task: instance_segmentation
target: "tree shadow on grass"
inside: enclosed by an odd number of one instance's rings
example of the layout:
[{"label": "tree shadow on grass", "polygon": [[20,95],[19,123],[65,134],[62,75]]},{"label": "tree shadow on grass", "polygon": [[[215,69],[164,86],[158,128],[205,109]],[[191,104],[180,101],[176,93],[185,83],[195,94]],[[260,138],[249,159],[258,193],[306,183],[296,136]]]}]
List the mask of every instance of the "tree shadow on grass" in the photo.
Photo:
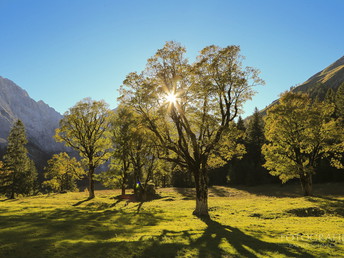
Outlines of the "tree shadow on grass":
[{"label": "tree shadow on grass", "polygon": [[219,197],[227,197],[231,196],[231,194],[226,188],[218,186],[213,186],[209,188],[210,191],[209,196],[211,197],[213,195]]},{"label": "tree shadow on grass", "polygon": [[[198,257],[257,257],[257,255],[264,256],[283,255],[289,257],[314,257],[302,249],[298,247],[290,245],[287,243],[279,244],[267,242],[246,234],[237,228],[223,225],[213,220],[209,219],[207,220],[202,220],[206,223],[207,227],[201,236],[196,239],[188,231],[182,231],[180,232],[163,230],[163,232],[150,247],[145,250],[142,257],[174,257],[178,255],[186,254],[195,250],[197,254],[192,253]],[[181,239],[185,240],[180,243],[172,241],[172,243],[165,243],[161,244],[161,241],[165,239],[173,239],[173,238],[181,240]],[[223,241],[227,242],[232,247],[230,252],[228,252],[222,248]],[[186,241],[190,244],[185,244]]]},{"label": "tree shadow on grass", "polygon": [[[86,208],[59,209],[36,212],[11,214],[10,216],[0,215],[0,257],[109,257],[115,257],[119,250],[117,246],[118,242],[117,237],[121,239],[129,238],[136,233],[144,232],[144,228],[157,225],[163,218],[154,212],[147,211],[147,210],[136,213],[132,211],[105,209],[107,210],[90,210]],[[99,250],[110,255],[101,256]],[[128,257],[132,249],[126,248]],[[124,246],[124,242],[120,245]]]},{"label": "tree shadow on grass", "polygon": [[145,202],[141,202],[137,205],[137,209],[136,214],[140,213],[142,206],[144,203]]},{"label": "tree shadow on grass", "polygon": [[196,192],[194,188],[174,188],[177,192],[183,196],[184,196],[183,200],[195,200]]},{"label": "tree shadow on grass", "polygon": [[[232,188],[248,192],[248,193],[257,195],[261,196],[278,197],[290,197],[288,198],[303,197],[304,195],[299,183],[296,179],[295,181],[289,183],[283,184],[270,184],[254,186],[232,186]],[[314,196],[326,196],[330,195],[335,196],[343,196],[343,190],[344,182],[340,182],[338,183],[330,183],[314,184],[313,187],[314,192]]]},{"label": "tree shadow on grass", "polygon": [[294,198],[303,196],[303,194],[301,188],[299,184],[292,183],[287,185],[279,184],[271,184],[255,186],[232,186],[232,188],[239,190],[248,192],[248,193],[260,196],[277,197],[285,197]]},{"label": "tree shadow on grass", "polygon": [[93,200],[88,198],[83,200],[82,200],[72,205],[73,206],[75,207],[81,205],[81,204],[91,200]]},{"label": "tree shadow on grass", "polygon": [[[157,226],[163,219],[157,211],[141,210],[137,214],[137,208],[143,207],[139,205],[130,211],[107,209],[99,211],[90,210],[85,207],[66,209],[59,209],[28,213],[16,214],[9,216],[0,216],[0,257],[109,257],[172,257],[193,254],[203,257],[219,257],[223,256],[252,257],[259,255],[265,256],[277,253],[290,257],[312,257],[308,253],[297,247],[286,244],[277,244],[263,241],[245,233],[238,228],[224,225],[212,220],[203,220],[207,228],[202,232],[176,231],[163,230],[159,236],[151,236],[146,227]],[[223,242],[227,242],[229,250],[223,247]],[[141,235],[140,239],[130,237]]]},{"label": "tree shadow on grass", "polygon": [[333,198],[335,197],[319,196],[315,196],[311,197],[307,197],[308,201],[315,203],[317,206],[327,214],[330,214],[335,215],[340,217],[344,217],[344,200]]}]

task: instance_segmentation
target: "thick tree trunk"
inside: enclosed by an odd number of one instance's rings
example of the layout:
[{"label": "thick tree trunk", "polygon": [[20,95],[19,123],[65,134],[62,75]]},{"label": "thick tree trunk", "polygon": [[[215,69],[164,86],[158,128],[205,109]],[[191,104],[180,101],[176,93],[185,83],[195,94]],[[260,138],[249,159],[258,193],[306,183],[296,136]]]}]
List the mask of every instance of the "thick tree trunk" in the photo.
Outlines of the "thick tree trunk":
[{"label": "thick tree trunk", "polygon": [[194,171],[195,182],[196,192],[196,207],[193,213],[193,215],[194,215],[200,218],[206,219],[210,218],[208,210],[208,190],[207,179],[207,175],[205,170],[197,170],[199,171]]},{"label": "thick tree trunk", "polygon": [[15,194],[13,189],[12,188],[11,193],[9,199],[15,199]]},{"label": "thick tree trunk", "polygon": [[126,188],[124,183],[123,185],[122,183],[121,194],[124,195],[125,195]]},{"label": "thick tree trunk", "polygon": [[11,199],[15,199],[15,183],[16,179],[14,171],[13,173],[12,180],[11,193],[9,198]]},{"label": "thick tree trunk", "polygon": [[302,175],[300,178],[301,185],[305,196],[312,196],[313,192],[312,185],[312,175],[310,174],[305,174],[307,175]]},{"label": "thick tree trunk", "polygon": [[94,183],[93,179],[94,169],[95,169],[93,165],[89,165],[88,177],[89,181],[88,189],[89,193],[89,198],[87,199],[93,199],[95,197],[94,190]]}]

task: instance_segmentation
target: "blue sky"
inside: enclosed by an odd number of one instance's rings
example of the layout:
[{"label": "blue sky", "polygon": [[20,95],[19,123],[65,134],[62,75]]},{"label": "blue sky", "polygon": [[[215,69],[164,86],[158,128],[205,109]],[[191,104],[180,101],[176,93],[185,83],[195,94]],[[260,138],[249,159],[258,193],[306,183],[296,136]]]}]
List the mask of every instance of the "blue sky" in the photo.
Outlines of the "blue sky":
[{"label": "blue sky", "polygon": [[290,0],[286,1],[270,0],[242,0],[176,1],[79,0],[0,0],[0,76],[8,78],[26,90],[33,99],[43,101],[62,113],[86,96],[97,100],[104,99],[113,108],[117,105],[118,89],[127,74],[134,71],[141,71],[150,57],[169,40],[178,41],[187,48],[190,61],[194,59],[203,47],[213,44],[223,47],[230,45],[240,45],[242,55],[246,56],[245,65],[256,67],[261,70],[261,76],[266,82],[265,86],[257,88],[258,94],[245,105],[245,117],[253,112],[254,107],[263,108],[277,98],[279,94],[294,85],[303,82],[344,55],[344,39],[343,26],[344,0]]}]

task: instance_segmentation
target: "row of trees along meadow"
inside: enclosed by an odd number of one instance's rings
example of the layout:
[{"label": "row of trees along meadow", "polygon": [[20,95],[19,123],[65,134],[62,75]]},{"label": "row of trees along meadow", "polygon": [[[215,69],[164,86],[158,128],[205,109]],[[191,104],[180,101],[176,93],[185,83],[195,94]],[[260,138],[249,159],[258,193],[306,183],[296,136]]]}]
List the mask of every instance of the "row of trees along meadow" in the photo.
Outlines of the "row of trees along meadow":
[{"label": "row of trees along meadow", "polygon": [[127,171],[132,168],[138,189],[145,192],[145,188],[154,171],[170,168],[190,171],[194,179],[196,191],[196,206],[194,214],[201,217],[208,217],[208,169],[224,165],[234,156],[240,156],[245,152],[244,146],[236,140],[242,134],[235,125],[234,120],[239,113],[244,102],[254,96],[253,86],[264,83],[258,76],[258,71],[249,67],[242,68],[242,58],[239,47],[231,46],[224,48],[209,46],[202,50],[195,63],[190,64],[185,56],[187,50],[176,42],[167,42],[148,62],[145,70],[140,73],[129,73],[121,89],[120,106],[117,112],[117,118],[111,119],[111,113],[103,102],[97,102],[86,99],[69,110],[62,119],[56,135],[56,139],[79,151],[88,166],[89,190],[89,199],[94,197],[93,177],[95,168],[113,156],[111,167],[115,171],[121,171],[114,174],[110,171],[101,175],[109,186],[116,176],[125,185],[127,178]]},{"label": "row of trees along meadow", "polygon": [[[299,146],[303,146],[299,152],[303,155],[308,155],[313,154],[311,162],[307,161],[305,162],[312,172],[308,173],[307,180],[311,183],[313,176],[316,182],[344,181],[344,174],[342,168],[343,161],[341,158],[343,151],[343,146],[341,146],[344,108],[344,82],[338,88],[336,93],[331,87],[322,98],[309,98],[308,94],[291,92],[282,95],[278,105],[273,105],[268,111],[260,112],[256,109],[253,115],[244,122],[240,117],[236,126],[246,134],[241,141],[245,145],[246,151],[245,155],[240,160],[234,159],[227,164],[224,168],[213,171],[210,175],[210,183],[219,184],[250,185],[278,182],[275,176],[279,176],[283,182],[300,177],[298,173],[294,174],[295,170],[290,167],[284,173],[278,174],[272,172],[274,165],[283,164],[281,160],[270,162],[270,166],[267,165],[267,152],[262,153],[262,147],[269,142],[287,141],[287,136],[290,144],[293,142],[301,145],[294,145],[292,150],[298,150]],[[281,147],[286,151],[285,156],[289,152],[291,147],[285,149],[287,142]],[[291,165],[290,160],[286,159],[286,164]],[[290,130],[288,135],[284,130]],[[298,128],[289,128],[293,125]],[[305,143],[306,135],[308,143]],[[315,125],[321,126],[323,127],[315,127]],[[312,148],[310,143],[314,143]],[[275,124],[272,126],[272,120]],[[294,137],[293,141],[290,137]],[[311,188],[308,192],[312,192]],[[308,148],[304,149],[306,145]],[[324,147],[326,151],[322,150]]]},{"label": "row of trees along meadow", "polygon": [[[289,92],[282,95],[279,103],[268,110],[264,123],[257,109],[247,126],[239,117],[238,123],[233,122],[241,112],[243,104],[254,95],[254,86],[265,84],[258,76],[258,70],[242,66],[242,57],[238,46],[229,46],[225,48],[210,46],[204,48],[194,63],[190,64],[185,56],[187,51],[179,43],[167,42],[147,63],[145,70],[139,73],[130,73],[126,78],[120,90],[120,106],[112,112],[104,101],[94,101],[89,98],[82,100],[66,112],[55,135],[56,140],[64,143],[79,152],[81,161],[71,158],[66,154],[56,154],[48,163],[45,173],[46,181],[44,185],[56,191],[75,189],[75,181],[85,174],[83,167],[87,171],[89,198],[94,198],[94,181],[95,177],[109,187],[121,187],[124,195],[126,187],[131,186],[137,195],[145,200],[151,180],[165,186],[174,179],[171,175],[191,176],[196,190],[196,206],[193,213],[200,217],[209,217],[208,208],[208,194],[209,172],[217,168],[225,166],[229,167],[229,176],[231,181],[238,180],[238,172],[243,164],[241,160],[247,161],[252,169],[258,171],[250,180],[254,181],[260,175],[267,177],[266,168],[273,175],[278,176],[284,182],[293,177],[300,178],[305,194],[311,194],[311,177],[320,158],[327,157],[335,167],[342,167],[343,139],[343,118],[337,103],[312,102],[306,94]],[[99,175],[95,175],[96,168],[110,160],[109,169]]]},{"label": "row of trees along meadow", "polygon": [[3,162],[0,162],[0,193],[12,199],[19,195],[24,196],[33,195],[38,193],[41,191],[54,191],[59,192],[72,191],[77,189],[76,182],[83,176],[85,172],[81,163],[74,158],[69,157],[67,153],[54,154],[52,158],[48,161],[48,165],[44,171],[44,176],[46,180],[40,185],[38,181],[38,174],[33,160],[29,158],[28,151],[26,147],[27,141],[24,124],[19,119],[13,126],[7,139],[8,143],[5,155],[3,157]]},{"label": "row of trees along meadow", "polygon": [[[135,190],[143,189],[156,173],[164,178],[170,170],[187,171],[192,174],[196,189],[196,207],[194,214],[201,217],[208,216],[207,199],[208,173],[210,169],[222,166],[234,158],[239,159],[246,152],[254,169],[262,171],[261,164],[284,182],[291,178],[299,177],[306,195],[311,194],[311,177],[320,158],[329,158],[332,166],[342,167],[341,157],[343,152],[343,136],[340,117],[335,117],[334,112],[339,106],[333,103],[326,104],[312,101],[306,94],[289,92],[281,96],[280,103],[269,110],[265,120],[265,129],[256,111],[246,131],[246,139],[242,138],[244,134],[240,127],[240,121],[235,125],[234,118],[239,114],[243,103],[254,94],[252,86],[263,83],[255,69],[242,67],[238,47],[232,46],[223,49],[213,46],[204,48],[194,64],[189,64],[185,57],[185,49],[175,42],[169,42],[149,60],[145,70],[140,73],[132,73],[128,75],[121,89],[120,105],[114,118],[104,126],[97,126],[103,129],[103,145],[106,139],[112,139],[113,144],[106,147],[115,149],[111,153],[112,157],[111,170],[99,176],[108,187],[117,182],[121,182],[123,193],[131,175]],[[90,199],[94,196],[92,192],[92,179],[94,168],[91,164],[89,171],[90,185]],[[85,134],[74,129],[74,136],[82,136],[78,143],[85,141]],[[102,157],[108,152],[101,148],[96,157]],[[86,153],[87,144],[83,148],[89,162],[93,156]],[[64,136],[66,143],[72,138]],[[109,135],[105,136],[107,126]],[[80,128],[90,128],[84,125]],[[90,136],[89,142],[94,142]],[[137,185],[136,182],[146,182]]]}]

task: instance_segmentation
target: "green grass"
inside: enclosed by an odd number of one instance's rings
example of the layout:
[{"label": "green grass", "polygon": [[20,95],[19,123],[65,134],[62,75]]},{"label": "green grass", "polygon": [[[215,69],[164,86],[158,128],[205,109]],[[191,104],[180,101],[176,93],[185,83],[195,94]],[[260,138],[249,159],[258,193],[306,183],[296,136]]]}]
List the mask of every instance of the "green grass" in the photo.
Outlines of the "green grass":
[{"label": "green grass", "polygon": [[209,200],[211,220],[203,221],[191,215],[195,204],[193,189],[159,189],[160,199],[144,203],[128,203],[124,201],[119,202],[111,197],[119,194],[119,191],[104,190],[96,192],[96,198],[90,201],[84,201],[87,196],[86,192],[61,194],[43,195],[13,200],[0,199],[0,257],[211,257],[337,257],[344,256],[344,195],[341,195],[343,184],[315,185],[318,190],[317,197],[302,197],[297,186],[278,187],[274,186],[249,187],[237,189],[224,187],[214,187],[210,189]]}]

